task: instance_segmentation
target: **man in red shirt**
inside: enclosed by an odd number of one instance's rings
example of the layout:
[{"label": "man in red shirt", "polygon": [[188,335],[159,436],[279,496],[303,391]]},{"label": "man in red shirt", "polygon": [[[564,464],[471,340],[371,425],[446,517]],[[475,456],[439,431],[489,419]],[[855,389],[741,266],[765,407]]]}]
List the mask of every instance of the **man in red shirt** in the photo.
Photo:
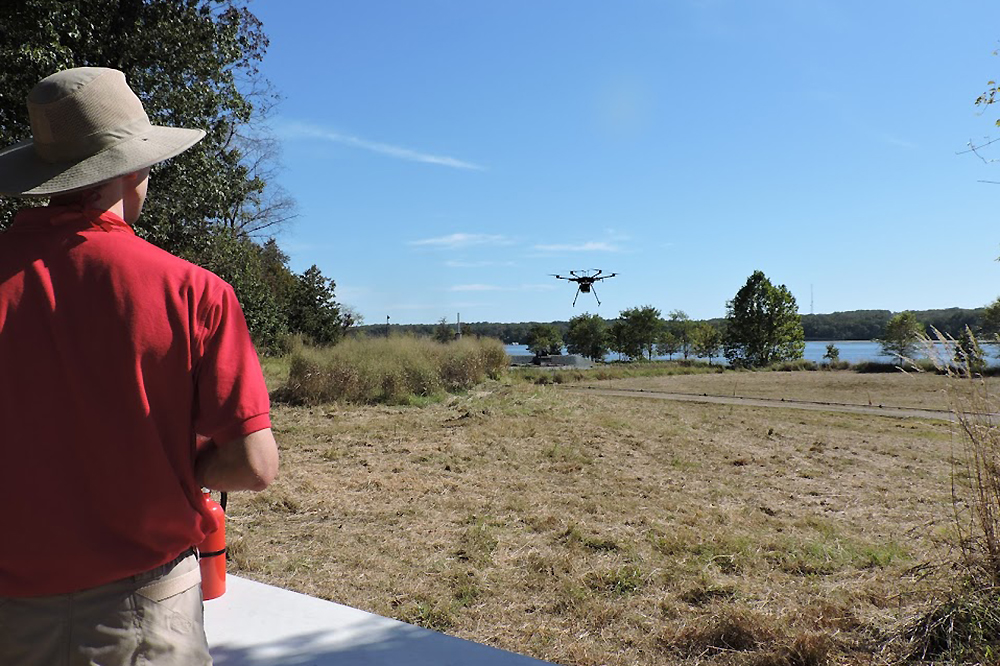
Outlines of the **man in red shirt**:
[{"label": "man in red shirt", "polygon": [[150,166],[188,149],[205,135],[199,130],[153,126],[120,71],[102,68],[75,68],[44,78],[27,97],[33,137],[0,152],[0,195],[50,197],[50,206],[21,211],[0,239],[0,437],[0,535],[0,664],[7,666],[66,664],[211,664],[202,621],[202,600],[193,548],[215,527],[200,490],[263,490],[276,476],[279,456],[270,428],[268,395],[243,314],[231,287],[217,276],[138,239],[131,229],[144,203]]}]

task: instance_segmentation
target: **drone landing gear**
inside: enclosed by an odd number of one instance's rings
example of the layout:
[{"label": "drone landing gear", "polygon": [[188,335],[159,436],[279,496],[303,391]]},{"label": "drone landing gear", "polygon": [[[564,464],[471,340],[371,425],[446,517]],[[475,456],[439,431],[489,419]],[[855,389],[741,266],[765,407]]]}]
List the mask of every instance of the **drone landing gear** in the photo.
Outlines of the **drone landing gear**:
[{"label": "drone landing gear", "polygon": [[573,308],[581,291],[593,293],[599,307],[601,303],[597,296],[596,291],[592,286],[588,285],[587,289],[584,289],[579,285],[573,302]]}]

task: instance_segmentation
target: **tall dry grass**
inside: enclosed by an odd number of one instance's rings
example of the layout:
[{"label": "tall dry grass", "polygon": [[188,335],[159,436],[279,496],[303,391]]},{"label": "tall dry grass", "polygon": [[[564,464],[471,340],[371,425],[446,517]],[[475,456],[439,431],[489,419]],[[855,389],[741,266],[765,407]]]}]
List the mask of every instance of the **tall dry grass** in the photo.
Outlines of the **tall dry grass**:
[{"label": "tall dry grass", "polygon": [[389,338],[348,339],[330,348],[299,347],[292,352],[287,383],[278,393],[277,397],[292,404],[315,404],[338,401],[367,404],[383,403],[400,404],[449,392],[467,390],[489,378],[498,379],[507,369],[509,360],[500,341],[487,338],[467,338],[447,343],[409,336],[397,336]]},{"label": "tall dry grass", "polygon": [[991,390],[994,385],[985,381],[982,350],[971,331],[967,328],[961,342],[933,330],[922,342],[937,371],[949,378],[948,395],[956,426],[955,446],[952,455],[951,489],[954,521],[949,544],[958,555],[957,562],[949,562],[961,572],[951,589],[943,591],[925,612],[909,621],[899,636],[904,660],[941,660],[978,663],[1000,663],[1000,507],[1000,397]]},{"label": "tall dry grass", "polygon": [[[962,345],[934,330],[933,334],[936,345],[927,345],[935,352],[931,357],[938,371],[949,377],[949,399],[958,427],[958,445],[953,455],[952,489],[955,518],[956,545],[961,553],[966,570],[979,586],[1000,587],[1000,428],[1000,396],[994,395],[992,388],[984,379],[981,351],[978,345]],[[966,336],[972,337],[971,331],[967,330]]]}]

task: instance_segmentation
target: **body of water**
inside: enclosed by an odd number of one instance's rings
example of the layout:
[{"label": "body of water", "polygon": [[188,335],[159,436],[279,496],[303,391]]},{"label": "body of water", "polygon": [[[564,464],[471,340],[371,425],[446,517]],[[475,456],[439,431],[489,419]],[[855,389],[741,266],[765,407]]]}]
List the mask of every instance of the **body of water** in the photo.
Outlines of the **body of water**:
[{"label": "body of water", "polygon": [[[894,357],[882,355],[880,343],[870,340],[841,340],[839,341],[806,341],[803,355],[804,359],[818,363],[824,362],[828,344],[834,344],[839,351],[839,359],[854,364],[865,361],[892,362]],[[525,345],[504,345],[508,355],[531,355]],[[984,347],[984,355],[988,364],[993,365],[1000,364],[1000,359],[995,358],[992,346]],[[606,362],[618,360],[618,353],[610,353],[605,358]],[[726,363],[725,358],[721,356],[712,360],[716,363]],[[676,354],[671,358],[675,360],[683,358],[682,354]],[[918,350],[918,358],[925,355]],[[667,360],[666,356],[653,358]],[[567,353],[564,348],[563,353]]]}]

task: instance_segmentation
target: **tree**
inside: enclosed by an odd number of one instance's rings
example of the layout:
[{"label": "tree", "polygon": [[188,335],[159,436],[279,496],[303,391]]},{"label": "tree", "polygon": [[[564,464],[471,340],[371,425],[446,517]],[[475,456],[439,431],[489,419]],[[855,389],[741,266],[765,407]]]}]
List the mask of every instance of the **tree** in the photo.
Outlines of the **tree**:
[{"label": "tree", "polygon": [[795,299],[784,285],[775,287],[760,270],[754,272],[732,300],[727,302],[726,329],[724,340],[724,354],[731,364],[752,367],[763,367],[779,361],[801,358],[804,348],[804,335]]},{"label": "tree", "polygon": [[690,342],[691,350],[697,357],[708,358],[711,364],[714,357],[718,356],[722,345],[722,334],[716,327],[707,322],[700,322],[690,326]]},{"label": "tree", "polygon": [[313,265],[303,273],[297,276],[297,283],[287,306],[289,332],[302,334],[315,344],[333,344],[340,340],[348,323],[341,315],[340,308],[334,299],[335,282],[325,277],[317,266]]},{"label": "tree", "polygon": [[579,354],[588,358],[595,362],[602,362],[608,351],[608,334],[606,321],[598,315],[585,313],[569,319],[569,327],[565,336],[567,351],[572,354]]},{"label": "tree", "polygon": [[986,366],[983,351],[976,337],[970,328],[966,327],[964,334],[955,340],[954,361],[966,372],[970,375],[980,374],[985,370]]},{"label": "tree", "polygon": [[562,350],[563,344],[561,336],[557,327],[551,324],[536,324],[529,330],[526,342],[528,348],[535,356],[552,355],[560,355]]},{"label": "tree", "polygon": [[979,330],[988,342],[995,344],[1000,340],[1000,298],[997,298],[983,309]]},{"label": "tree", "polygon": [[662,332],[658,340],[656,347],[657,354],[661,356],[667,356],[671,361],[673,355],[681,350],[681,342],[673,332],[668,328]]},{"label": "tree", "polygon": [[619,354],[619,359],[635,360],[642,356],[642,347],[634,338],[631,331],[624,320],[620,318],[613,321],[610,325],[608,331],[609,349]]},{"label": "tree", "polygon": [[[31,135],[24,99],[37,81],[59,69],[77,66],[105,66],[121,70],[140,97],[153,123],[206,129],[207,137],[191,150],[153,169],[154,196],[147,202],[136,231],[171,252],[190,244],[189,235],[202,233],[208,223],[232,223],[249,210],[259,228],[260,197],[270,188],[262,173],[263,162],[252,156],[249,162],[238,138],[241,132],[249,137],[256,110],[266,108],[275,98],[256,68],[269,45],[259,20],[246,8],[246,0],[80,0],[72,3],[61,0],[24,0],[0,4],[0,57],[6,65],[0,69],[0,141],[4,146]],[[0,202],[0,224],[6,224],[17,202]],[[253,135],[266,135],[258,125]]]},{"label": "tree", "polygon": [[[256,344],[269,349],[286,326],[285,307],[297,281],[273,240],[261,248],[247,239],[275,229],[294,215],[294,203],[273,179],[278,157],[276,143],[263,122],[278,97],[256,68],[269,46],[260,21],[246,8],[247,0],[22,0],[0,3],[0,57],[6,65],[0,69],[0,145],[8,145],[31,136],[25,100],[32,87],[42,78],[61,69],[79,66],[111,67],[123,71],[154,124],[205,128],[207,137],[188,151],[152,168],[151,185],[156,194],[148,199],[135,227],[137,234],[171,252],[218,273],[234,286]],[[0,229],[7,227],[15,209],[38,201],[0,198]]]},{"label": "tree", "polygon": [[648,305],[640,307],[631,308],[621,311],[619,319],[625,328],[624,333],[628,349],[632,352],[639,352],[626,354],[632,358],[638,358],[646,354],[652,360],[655,345],[660,336],[663,329],[663,322],[660,316],[660,310]]},{"label": "tree", "polygon": [[[278,351],[281,335],[288,330],[287,305],[288,296],[261,278],[266,271],[274,271],[274,278],[279,279],[278,267],[265,267],[269,262],[280,260],[283,255],[276,256],[263,250],[249,239],[233,230],[222,227],[211,227],[203,234],[190,238],[184,246],[175,250],[179,256],[213,272],[231,285],[241,305],[251,335],[259,351],[264,352]],[[288,275],[283,277],[295,284],[295,276],[282,263],[281,267]]]},{"label": "tree", "polygon": [[669,313],[668,317],[667,328],[679,340],[679,349],[683,354],[684,358],[687,359],[691,351],[692,345],[691,335],[693,331],[695,324],[683,310],[674,310]]},{"label": "tree", "polygon": [[882,337],[877,339],[881,346],[882,353],[900,359],[906,359],[912,357],[918,340],[924,331],[923,327],[912,312],[904,311],[893,316],[886,325]]},{"label": "tree", "polygon": [[455,339],[457,335],[453,327],[448,323],[447,318],[442,317],[435,326],[433,336],[436,341],[443,343],[450,342]]},{"label": "tree", "polygon": [[833,342],[827,344],[825,352],[823,358],[831,363],[837,363],[839,360],[839,350]]}]

